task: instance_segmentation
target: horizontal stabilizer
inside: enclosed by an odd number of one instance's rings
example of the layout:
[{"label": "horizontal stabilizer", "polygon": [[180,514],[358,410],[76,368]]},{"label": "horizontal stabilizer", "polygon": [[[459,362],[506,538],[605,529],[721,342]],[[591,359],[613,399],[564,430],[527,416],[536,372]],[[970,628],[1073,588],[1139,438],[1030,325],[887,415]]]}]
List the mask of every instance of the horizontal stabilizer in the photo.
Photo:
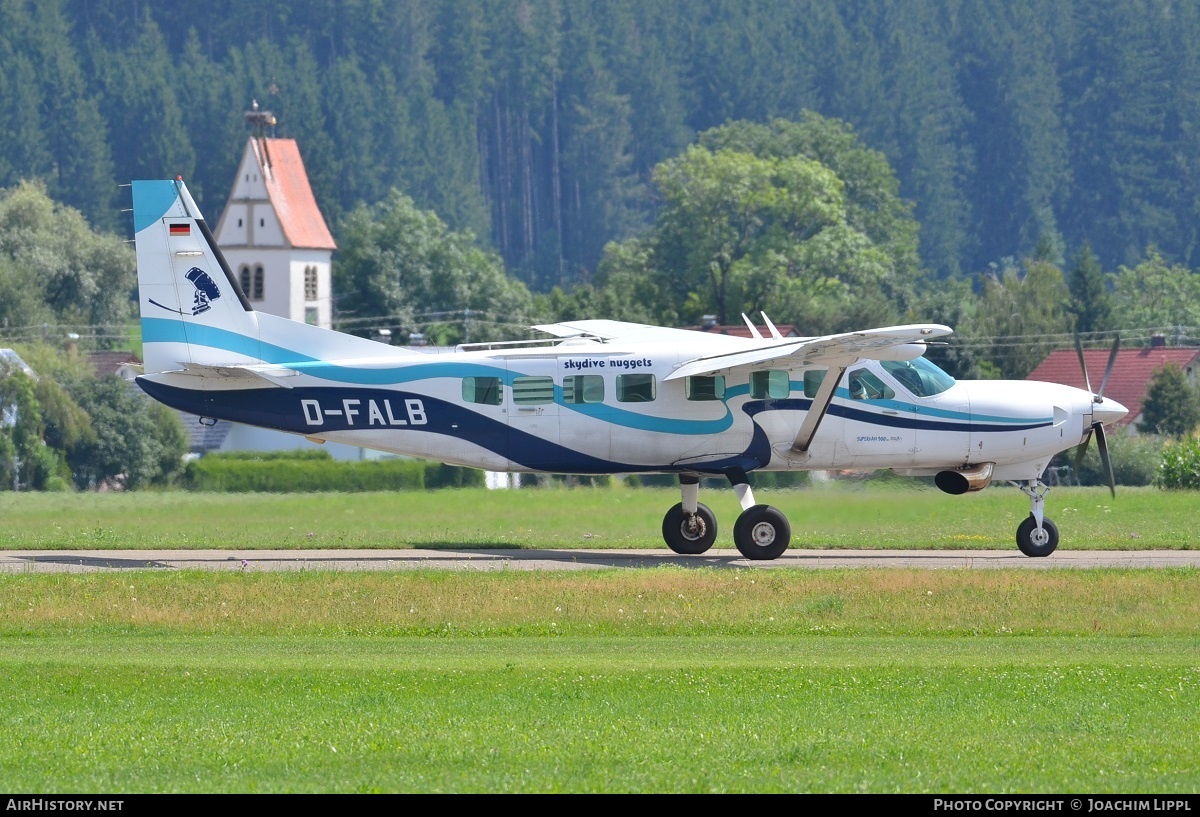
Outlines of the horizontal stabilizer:
[{"label": "horizontal stabilizer", "polygon": [[240,380],[260,387],[265,383],[271,386],[291,389],[293,386],[288,380],[300,374],[296,371],[285,367],[266,365],[203,365],[189,362],[180,364],[183,368],[177,374],[197,376],[203,378],[219,379],[226,382]]}]

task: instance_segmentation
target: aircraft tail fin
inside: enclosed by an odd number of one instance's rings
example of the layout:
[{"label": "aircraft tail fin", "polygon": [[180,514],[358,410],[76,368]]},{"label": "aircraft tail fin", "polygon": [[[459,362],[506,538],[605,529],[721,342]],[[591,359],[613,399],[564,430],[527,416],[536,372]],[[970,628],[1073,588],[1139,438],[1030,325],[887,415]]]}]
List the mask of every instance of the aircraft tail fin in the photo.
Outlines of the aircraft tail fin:
[{"label": "aircraft tail fin", "polygon": [[258,317],[238,285],[200,211],[181,179],[132,182],[135,239],[144,361],[146,374],[181,370],[186,364],[219,365],[253,364],[261,361]]}]

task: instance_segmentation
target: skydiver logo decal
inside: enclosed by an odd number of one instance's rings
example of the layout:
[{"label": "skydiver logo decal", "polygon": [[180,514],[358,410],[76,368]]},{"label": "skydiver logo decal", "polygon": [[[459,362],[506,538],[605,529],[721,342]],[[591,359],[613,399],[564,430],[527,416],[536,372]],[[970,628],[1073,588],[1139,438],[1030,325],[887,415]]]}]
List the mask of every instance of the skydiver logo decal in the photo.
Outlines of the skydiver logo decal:
[{"label": "skydiver logo decal", "polygon": [[220,291],[216,284],[208,273],[198,267],[193,267],[184,275],[196,288],[192,310],[193,317],[210,309],[210,302],[220,298]]},{"label": "skydiver logo decal", "polygon": [[[337,408],[329,408],[322,405],[322,401],[314,399],[304,399],[300,401],[305,421],[308,426],[324,426],[327,417],[337,418],[350,428],[359,425],[367,427],[374,426],[411,426],[425,425],[428,421],[424,405],[420,399],[404,399],[404,411],[397,416],[390,399],[375,400],[371,399],[365,400],[348,398],[340,401]],[[354,422],[356,417],[360,418],[359,423]]]}]

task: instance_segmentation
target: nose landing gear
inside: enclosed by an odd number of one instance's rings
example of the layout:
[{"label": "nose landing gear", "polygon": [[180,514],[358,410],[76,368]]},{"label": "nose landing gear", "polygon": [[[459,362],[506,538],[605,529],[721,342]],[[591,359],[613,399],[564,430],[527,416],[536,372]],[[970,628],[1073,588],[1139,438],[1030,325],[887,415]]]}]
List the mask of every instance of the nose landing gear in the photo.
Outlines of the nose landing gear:
[{"label": "nose landing gear", "polygon": [[1016,486],[1031,499],[1031,514],[1019,526],[1016,533],[1017,546],[1024,555],[1031,557],[1048,557],[1056,549],[1059,539],[1058,527],[1043,514],[1045,496],[1050,488],[1038,479]]}]

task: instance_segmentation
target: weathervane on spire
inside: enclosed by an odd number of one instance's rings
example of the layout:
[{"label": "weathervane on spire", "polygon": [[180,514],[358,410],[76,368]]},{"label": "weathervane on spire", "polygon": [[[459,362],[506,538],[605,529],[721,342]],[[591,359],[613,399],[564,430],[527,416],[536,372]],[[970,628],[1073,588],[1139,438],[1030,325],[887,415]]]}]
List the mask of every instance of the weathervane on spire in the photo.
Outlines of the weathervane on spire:
[{"label": "weathervane on spire", "polygon": [[252,100],[251,110],[244,113],[246,121],[255,128],[255,135],[260,138],[265,137],[265,129],[276,125],[277,120],[271,111],[260,111],[257,100]]}]

